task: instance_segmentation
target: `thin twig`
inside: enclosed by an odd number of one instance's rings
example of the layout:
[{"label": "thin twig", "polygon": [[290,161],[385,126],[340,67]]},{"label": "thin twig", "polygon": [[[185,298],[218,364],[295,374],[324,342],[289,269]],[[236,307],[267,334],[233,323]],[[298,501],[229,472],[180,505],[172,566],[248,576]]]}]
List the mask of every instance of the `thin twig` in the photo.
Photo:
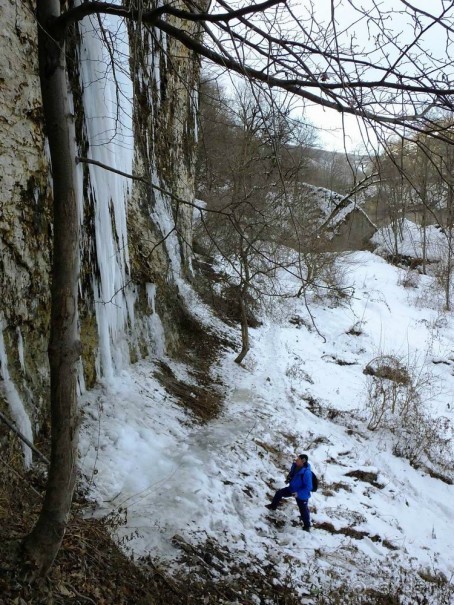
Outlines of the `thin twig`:
[{"label": "thin twig", "polygon": [[8,420],[4,414],[0,411],[0,419],[29,447],[48,465],[50,464],[49,460],[21,433],[13,424],[12,422]]},{"label": "thin twig", "polygon": [[70,584],[67,584],[67,585],[75,594],[78,598],[85,600],[93,604],[94,605],[96,605],[96,603],[92,598],[82,594],[77,590],[76,590],[74,586]]},{"label": "thin twig", "polygon": [[[120,175],[130,179],[140,181],[154,189],[159,191],[165,195],[182,204],[190,206],[202,212],[207,211],[207,209],[198,205],[183,199],[175,195],[171,192],[151,182],[151,180],[139,175],[130,174],[112,167],[99,161],[83,157],[76,157],[76,162],[94,165],[109,171]],[[223,213],[220,211],[216,211],[216,213]]]}]

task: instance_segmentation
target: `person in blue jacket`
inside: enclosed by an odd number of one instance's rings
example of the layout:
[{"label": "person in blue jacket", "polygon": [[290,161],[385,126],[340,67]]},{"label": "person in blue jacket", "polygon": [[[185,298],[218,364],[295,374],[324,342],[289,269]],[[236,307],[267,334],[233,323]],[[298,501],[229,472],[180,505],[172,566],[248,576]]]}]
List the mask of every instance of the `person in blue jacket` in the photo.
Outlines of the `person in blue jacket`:
[{"label": "person in blue jacket", "polygon": [[311,527],[310,518],[310,512],[308,506],[308,501],[311,496],[312,487],[312,471],[306,454],[301,454],[295,458],[287,478],[288,486],[280,490],[276,491],[271,503],[265,506],[270,510],[276,510],[283,498],[294,496],[298,506],[303,524],[303,530],[309,532]]}]

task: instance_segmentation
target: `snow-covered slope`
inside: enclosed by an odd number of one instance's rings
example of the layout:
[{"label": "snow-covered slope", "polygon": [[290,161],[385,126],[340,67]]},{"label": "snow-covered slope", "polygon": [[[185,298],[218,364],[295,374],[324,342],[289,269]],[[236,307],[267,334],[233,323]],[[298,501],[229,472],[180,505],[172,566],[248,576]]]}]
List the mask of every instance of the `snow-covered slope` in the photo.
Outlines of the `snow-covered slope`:
[{"label": "snow-covered slope", "polygon": [[[396,434],[367,429],[367,363],[383,354],[395,357],[429,380],[421,381],[421,393],[428,415],[446,418],[445,435],[450,438],[453,416],[454,354],[454,318],[441,310],[434,301],[432,278],[420,276],[418,288],[405,289],[401,284],[403,271],[368,252],[351,254],[345,262],[346,282],[355,289],[352,297],[334,304],[314,300],[310,308],[317,326],[316,330],[301,299],[277,300],[259,328],[251,330],[251,350],[242,367],[235,364],[233,351],[224,351],[214,371],[223,381],[225,408],[219,417],[201,426],[177,404],[154,377],[157,360],[144,361],[84,397],[85,420],[82,433],[81,464],[98,504],[97,515],[127,506],[127,524],[119,530],[120,536],[129,536],[128,546],[137,556],[149,554],[174,565],[180,553],[172,539],[176,534],[193,545],[211,538],[230,551],[236,560],[273,565],[283,583],[290,569],[299,569],[296,590],[307,596],[307,571],[318,589],[328,582],[346,582],[355,591],[396,581],[401,566],[416,578],[419,570],[433,578],[442,573],[450,580],[454,572],[454,486],[429,475],[425,466],[415,468],[403,457],[394,456]],[[306,535],[297,524],[297,506],[290,499],[274,514],[263,508],[277,488],[284,486],[284,478],[295,454],[306,452],[322,484],[310,500],[314,529]],[[167,360],[176,375],[190,385],[193,379],[183,365]],[[199,314],[208,324],[212,321],[206,307],[198,307]]]}]

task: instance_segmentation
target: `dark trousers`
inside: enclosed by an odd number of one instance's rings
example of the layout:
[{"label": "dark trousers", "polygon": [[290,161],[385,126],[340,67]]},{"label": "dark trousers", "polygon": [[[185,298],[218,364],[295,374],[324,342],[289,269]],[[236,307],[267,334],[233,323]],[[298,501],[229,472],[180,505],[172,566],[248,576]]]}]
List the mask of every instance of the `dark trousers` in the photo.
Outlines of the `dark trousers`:
[{"label": "dark trousers", "polygon": [[304,500],[297,498],[296,499],[296,500],[300,513],[301,518],[303,522],[303,525],[305,529],[309,529],[311,525],[310,522],[310,512],[308,506],[308,500]]},{"label": "dark trousers", "polygon": [[283,498],[287,498],[292,496],[292,493],[289,487],[285,487],[277,491],[276,492],[272,500],[271,505],[273,508],[277,508]]},{"label": "dark trousers", "polygon": [[[308,506],[308,500],[304,500],[296,498],[297,503],[304,528],[309,530],[310,526],[310,514]],[[288,486],[277,491],[276,492],[272,500],[271,505],[273,508],[277,508],[283,498],[287,498],[292,496],[292,492]]]}]

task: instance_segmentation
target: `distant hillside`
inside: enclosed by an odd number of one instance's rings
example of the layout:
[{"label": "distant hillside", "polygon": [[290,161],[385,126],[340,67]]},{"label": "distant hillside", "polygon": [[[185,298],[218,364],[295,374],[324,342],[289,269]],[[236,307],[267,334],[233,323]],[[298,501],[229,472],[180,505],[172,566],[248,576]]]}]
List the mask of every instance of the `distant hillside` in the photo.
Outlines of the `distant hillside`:
[{"label": "distant hillside", "polygon": [[338,192],[344,194],[349,192],[355,181],[362,180],[365,175],[364,169],[368,160],[367,156],[355,154],[347,154],[339,152],[331,151],[315,147],[309,147],[304,150],[305,155],[309,158],[307,173],[305,180],[312,185],[324,187]]}]

